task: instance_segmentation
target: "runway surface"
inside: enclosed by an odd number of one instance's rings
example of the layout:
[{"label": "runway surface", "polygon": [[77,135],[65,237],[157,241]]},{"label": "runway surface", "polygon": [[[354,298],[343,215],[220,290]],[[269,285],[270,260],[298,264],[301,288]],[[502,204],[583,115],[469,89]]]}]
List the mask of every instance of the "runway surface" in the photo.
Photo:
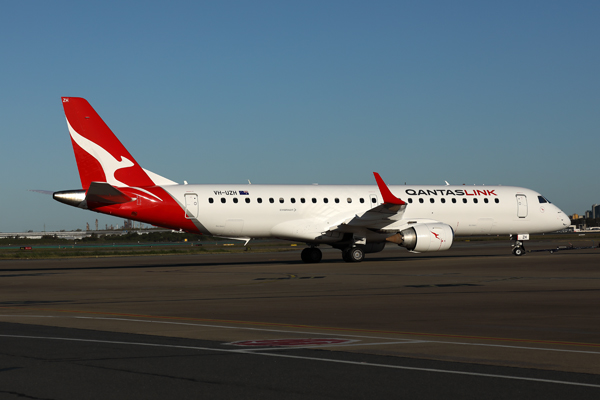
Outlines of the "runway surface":
[{"label": "runway surface", "polygon": [[[452,250],[437,254],[414,254],[392,247],[357,264],[342,262],[338,251],[326,250],[321,264],[304,264],[299,261],[299,250],[288,252],[176,256],[0,261],[0,398],[106,398],[109,390],[112,398],[159,398],[171,393],[173,398],[198,398],[198,392],[214,398],[244,397],[249,398],[357,398],[404,395],[419,398],[521,398],[528,394],[556,398],[597,398],[600,393],[600,249],[531,253],[521,257],[511,256],[509,242],[458,243]],[[555,244],[531,242],[527,249],[551,248]]]}]

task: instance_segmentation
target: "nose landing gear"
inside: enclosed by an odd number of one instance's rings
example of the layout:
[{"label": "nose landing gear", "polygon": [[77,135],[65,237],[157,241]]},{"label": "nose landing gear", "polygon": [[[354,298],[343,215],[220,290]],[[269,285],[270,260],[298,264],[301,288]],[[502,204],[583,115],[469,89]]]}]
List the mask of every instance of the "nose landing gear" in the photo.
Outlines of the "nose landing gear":
[{"label": "nose landing gear", "polygon": [[512,253],[516,256],[520,256],[524,254],[525,254],[525,250],[523,246],[522,247],[522,243],[521,245],[515,245],[513,248]]},{"label": "nose landing gear", "polygon": [[529,240],[529,234],[520,234],[518,235],[511,235],[511,240],[515,241],[514,242],[512,246],[513,246],[512,253],[516,256],[520,256],[525,254],[526,252],[525,250],[523,241],[525,240]]}]

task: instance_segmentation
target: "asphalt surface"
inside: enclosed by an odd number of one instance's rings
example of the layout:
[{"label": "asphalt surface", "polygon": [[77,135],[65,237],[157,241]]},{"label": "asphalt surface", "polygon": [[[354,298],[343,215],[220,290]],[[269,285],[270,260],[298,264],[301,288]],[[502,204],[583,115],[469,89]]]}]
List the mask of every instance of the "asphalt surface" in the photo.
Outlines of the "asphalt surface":
[{"label": "asphalt surface", "polygon": [[[407,396],[411,398],[597,398],[600,394],[600,276],[599,249],[531,253],[521,257],[511,256],[509,242],[487,243],[459,243],[452,250],[437,254],[411,254],[395,247],[369,256],[364,263],[342,263],[339,251],[324,251],[323,263],[306,265],[299,261],[299,252],[223,254],[211,255],[0,261],[0,378],[0,399],[142,398],[371,398]],[[531,242],[527,249],[553,248],[561,243]]]},{"label": "asphalt surface", "polygon": [[600,392],[600,378],[590,375],[465,364],[308,349],[289,350],[256,349],[244,350],[218,342],[93,331],[19,324],[0,323],[1,339],[0,398],[19,399],[195,399],[199,398],[226,399],[240,398],[249,399],[322,399],[409,398],[424,399],[455,398],[466,399],[557,398],[597,399]]}]

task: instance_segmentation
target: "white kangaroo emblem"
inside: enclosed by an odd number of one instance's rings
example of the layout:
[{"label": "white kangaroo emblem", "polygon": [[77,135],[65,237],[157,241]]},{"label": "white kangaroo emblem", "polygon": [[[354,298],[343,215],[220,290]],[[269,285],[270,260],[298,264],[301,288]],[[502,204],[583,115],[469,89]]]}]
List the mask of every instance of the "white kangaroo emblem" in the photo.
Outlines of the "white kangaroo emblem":
[{"label": "white kangaroo emblem", "polygon": [[116,186],[127,187],[128,185],[116,179],[115,174],[117,170],[134,166],[133,162],[125,157],[121,156],[122,160],[120,162],[107,151],[97,144],[82,136],[74,130],[67,119],[68,128],[72,138],[77,144],[81,148],[97,160],[100,164],[105,174],[107,183]]}]

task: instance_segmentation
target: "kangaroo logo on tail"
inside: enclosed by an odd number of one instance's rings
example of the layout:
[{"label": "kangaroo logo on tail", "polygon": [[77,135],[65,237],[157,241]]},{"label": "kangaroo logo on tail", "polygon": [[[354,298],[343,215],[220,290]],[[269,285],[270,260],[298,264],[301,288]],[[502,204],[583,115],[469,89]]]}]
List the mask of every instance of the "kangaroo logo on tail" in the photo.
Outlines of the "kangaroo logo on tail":
[{"label": "kangaroo logo on tail", "polygon": [[67,120],[68,127],[71,137],[74,141],[80,147],[99,162],[105,175],[106,182],[115,186],[129,186],[115,178],[115,172],[121,169],[131,167],[135,165],[135,164],[124,156],[120,162],[107,151],[100,146],[82,136],[75,131]]},{"label": "kangaroo logo on tail", "polygon": [[105,182],[116,187],[136,187],[153,186],[154,182],[135,160],[87,101],[83,98],[71,97],[63,97],[63,104],[80,176],[82,187],[87,190],[92,182]]}]

